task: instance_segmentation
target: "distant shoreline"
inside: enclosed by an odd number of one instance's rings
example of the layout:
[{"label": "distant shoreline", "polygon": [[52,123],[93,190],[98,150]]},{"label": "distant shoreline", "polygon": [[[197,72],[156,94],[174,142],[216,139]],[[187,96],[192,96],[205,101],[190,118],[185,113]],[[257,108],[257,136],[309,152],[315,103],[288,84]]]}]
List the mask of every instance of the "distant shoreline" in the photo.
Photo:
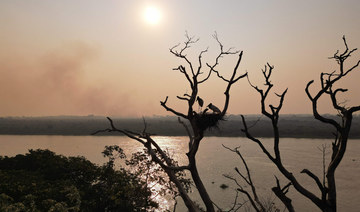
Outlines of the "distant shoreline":
[{"label": "distant shoreline", "polygon": [[[56,116],[54,117],[6,117],[0,118],[0,135],[52,135],[75,136],[83,136],[90,135],[99,130],[108,128],[109,124],[106,117],[98,116]],[[280,117],[279,123],[280,135],[284,138],[334,138],[333,133],[335,131],[331,126],[314,119],[312,115],[284,115]],[[178,122],[176,117],[172,116],[146,117],[147,127],[147,132],[160,136],[187,136],[186,132],[183,127]],[[218,129],[213,129],[206,132],[205,136],[226,137],[244,137],[242,130],[242,123],[240,115],[230,115],[226,117],[226,121],[222,121]],[[245,117],[249,126],[253,126],[250,130],[254,136],[267,138],[272,137],[272,129],[271,124],[266,118],[259,115],[246,115]],[[113,118],[115,126],[120,129],[126,129],[137,132],[142,132],[144,127],[143,118]],[[350,138],[360,138],[360,120],[359,116],[354,116]],[[118,133],[102,133],[95,136],[122,136]],[[329,115],[332,118],[338,118],[337,116]]]}]

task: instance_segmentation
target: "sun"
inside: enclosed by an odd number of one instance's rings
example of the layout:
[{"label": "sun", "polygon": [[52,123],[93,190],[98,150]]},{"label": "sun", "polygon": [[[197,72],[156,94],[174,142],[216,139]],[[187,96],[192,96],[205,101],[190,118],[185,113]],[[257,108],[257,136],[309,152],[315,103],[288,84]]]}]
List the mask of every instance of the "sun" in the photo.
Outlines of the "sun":
[{"label": "sun", "polygon": [[161,19],[161,12],[158,8],[151,6],[150,6],[146,8],[144,14],[144,18],[146,22],[152,25],[155,25],[159,23]]}]

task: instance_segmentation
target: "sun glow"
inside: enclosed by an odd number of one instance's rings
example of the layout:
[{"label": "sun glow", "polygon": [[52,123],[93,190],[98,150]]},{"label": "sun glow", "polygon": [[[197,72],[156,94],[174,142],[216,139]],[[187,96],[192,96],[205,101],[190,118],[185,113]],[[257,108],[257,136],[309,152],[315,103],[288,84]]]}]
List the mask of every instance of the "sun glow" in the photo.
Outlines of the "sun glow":
[{"label": "sun glow", "polygon": [[152,25],[155,25],[159,23],[161,19],[161,12],[158,8],[151,6],[150,6],[145,9],[144,16],[146,22]]}]

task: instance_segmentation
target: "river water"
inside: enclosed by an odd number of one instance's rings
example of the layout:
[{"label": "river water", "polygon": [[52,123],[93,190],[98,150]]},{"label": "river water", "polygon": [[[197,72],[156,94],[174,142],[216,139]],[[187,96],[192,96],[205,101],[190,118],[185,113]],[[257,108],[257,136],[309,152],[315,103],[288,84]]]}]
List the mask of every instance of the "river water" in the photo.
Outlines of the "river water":
[{"label": "river water", "polygon": [[[225,178],[222,174],[236,175],[233,167],[243,168],[238,157],[233,153],[223,148],[222,144],[232,148],[240,146],[241,151],[248,164],[259,194],[263,199],[275,199],[270,189],[275,185],[275,174],[280,180],[281,185],[286,185],[287,181],[283,178],[274,165],[265,156],[256,144],[245,138],[209,137],[202,140],[197,157],[199,172],[214,202],[222,208],[229,208],[234,200],[235,194],[233,182]],[[123,136],[30,136],[0,135],[0,155],[12,156],[25,153],[30,149],[47,149],[66,156],[84,156],[91,161],[99,165],[107,161],[101,154],[105,145],[120,145],[128,156],[133,152],[141,150],[143,146],[135,141]],[[320,177],[322,176],[322,160],[323,156],[321,151],[322,145],[327,145],[326,156],[327,161],[330,156],[331,140],[325,139],[306,139],[282,138],[280,146],[281,153],[285,165],[299,180],[304,186],[318,195],[316,184],[307,176],[299,172],[306,167]],[[339,211],[353,212],[360,211],[360,139],[349,140],[348,148],[344,158],[336,172],[337,182],[338,207]],[[186,165],[187,137],[154,137],[161,147],[167,148],[176,160],[182,165]],[[318,211],[312,203],[295,192],[291,186],[288,196],[293,199],[293,203],[296,211]],[[180,199],[176,211],[187,211]],[[272,140],[264,137],[263,142],[271,150]],[[220,188],[221,183],[230,187],[226,189]],[[197,194],[193,191],[192,198],[199,199]],[[277,202],[278,208],[283,209],[281,204]]]}]

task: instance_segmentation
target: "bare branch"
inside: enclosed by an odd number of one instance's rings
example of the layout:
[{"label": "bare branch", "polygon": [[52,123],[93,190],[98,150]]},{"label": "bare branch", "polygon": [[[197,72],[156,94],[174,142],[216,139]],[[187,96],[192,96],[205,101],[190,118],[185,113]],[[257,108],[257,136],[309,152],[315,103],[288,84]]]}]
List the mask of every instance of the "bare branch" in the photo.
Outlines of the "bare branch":
[{"label": "bare branch", "polygon": [[247,190],[243,189],[243,188],[235,178],[228,175],[222,175],[225,177],[235,182],[238,186],[237,191],[238,191],[246,195],[248,199],[253,207],[257,212],[261,212],[261,211],[258,207],[258,206],[253,198]]},{"label": "bare branch", "polygon": [[250,86],[252,87],[258,92],[262,95],[262,90],[260,89],[256,86],[252,84],[250,80],[249,75],[247,75],[247,79]]},{"label": "bare branch", "polygon": [[[236,153],[239,157],[241,160],[241,161],[245,168],[246,172],[246,176],[240,172],[240,170],[236,167],[235,166],[235,170],[246,183],[247,184],[250,186],[253,197],[253,199],[257,204],[260,207],[261,211],[265,211],[265,208],[259,199],[257,193],[254,183],[253,183],[249,167],[248,166],[246,161],[239,150],[240,147],[237,147],[233,149],[229,148],[222,144],[222,146],[232,152]],[[241,185],[240,187],[239,185],[240,189],[242,189]]]},{"label": "bare branch", "polygon": [[181,65],[177,68],[172,69],[174,70],[178,70],[185,75],[186,78],[189,83],[191,88],[195,87],[194,86],[194,84],[190,77],[186,71],[186,68],[183,66]]},{"label": "bare branch", "polygon": [[[226,82],[228,82],[229,84],[230,81],[226,79],[222,76],[219,74],[219,72],[214,69],[211,70],[216,73],[219,78],[220,78]],[[213,68],[211,66],[207,64],[209,68]]]},{"label": "bare branch", "polygon": [[241,114],[242,120],[242,124],[243,122],[244,129],[242,129],[242,132],[244,132],[248,138],[258,144],[263,152],[266,154],[269,159],[275,163],[275,159],[268,151],[263,145],[262,142],[254,137],[249,133],[248,129],[245,119],[246,118],[242,115]]},{"label": "bare branch", "polygon": [[[265,90],[261,89],[254,85],[248,80],[250,85],[260,94],[261,98],[261,113],[270,119],[272,125],[274,137],[274,141],[273,146],[275,156],[272,156],[269,152],[263,145],[261,141],[253,137],[248,130],[245,120],[244,116],[242,116],[242,119],[244,127],[242,130],[248,138],[258,144],[261,149],[267,156],[277,167],[282,174],[288,179],[298,192],[305,196],[315,203],[316,205],[320,206],[322,203],[320,199],[308,190],[303,187],[297,180],[294,175],[285,168],[282,163],[279,146],[280,142],[280,137],[278,125],[279,113],[282,108],[287,89],[281,94],[276,94],[280,99],[278,106],[276,107],[270,104],[269,107],[271,112],[266,111],[266,100],[269,93],[273,86],[270,80],[271,75],[274,67],[268,63],[262,71],[265,82]],[[278,186],[273,188],[277,196],[283,201],[285,205],[288,204],[288,200],[284,193],[285,190],[281,189],[279,183]]]},{"label": "bare branch", "polygon": [[194,141],[192,140],[194,140],[192,135],[191,134],[191,133],[188,127],[180,118],[181,117],[178,117],[178,121],[185,129],[188,135],[189,139],[189,150],[191,149]]},{"label": "bare branch", "polygon": [[[198,81],[198,84],[200,84],[206,81],[210,78],[212,72],[211,68],[208,73],[207,77],[206,77],[202,80]],[[207,63],[207,65],[208,65],[208,64]]]},{"label": "bare branch", "polygon": [[198,69],[196,73],[196,76],[199,76],[197,75],[201,74],[202,62],[202,54],[206,53],[208,51],[208,47],[206,50],[201,51],[198,57],[199,64]]},{"label": "bare branch", "polygon": [[147,124],[144,116],[142,117],[143,119],[144,128],[142,134],[145,135],[147,130]]},{"label": "bare branch", "polygon": [[288,210],[290,212],[294,212],[294,209],[292,205],[292,200],[286,196],[286,194],[288,191],[289,187],[291,184],[292,183],[288,183],[285,187],[281,188],[278,178],[275,175],[276,181],[276,186],[272,188],[272,190],[275,194],[283,203]]},{"label": "bare branch", "polygon": [[220,47],[221,53],[224,54],[237,54],[241,51],[232,51],[233,49],[233,47],[230,47],[228,50],[224,51],[222,43],[219,41],[218,36],[216,31],[213,36],[213,37],[218,43]]},{"label": "bare branch", "polygon": [[185,50],[191,47],[191,44],[193,44],[199,41],[199,39],[195,39],[194,37],[190,37],[187,32],[186,32],[185,36],[187,40],[184,43],[184,47],[180,49],[180,52],[174,49],[180,46],[180,44],[173,46],[175,47],[170,48],[170,52],[176,56],[177,57],[184,59],[189,66],[193,77],[195,74],[192,63],[189,60],[186,55],[183,54]]},{"label": "bare branch", "polygon": [[310,93],[309,88],[312,83],[314,83],[314,80],[312,80],[308,82],[305,89],[307,95],[310,100],[313,101],[313,98],[311,94]]},{"label": "bare branch", "polygon": [[168,95],[165,100],[166,101],[160,101],[161,106],[163,106],[166,110],[171,112],[176,115],[182,117],[186,119],[188,119],[188,117],[182,113],[178,112],[171,108],[166,105],[168,99]]},{"label": "bare branch", "polygon": [[222,117],[223,116],[226,114],[228,107],[230,99],[230,97],[229,93],[232,85],[237,81],[242,78],[246,77],[247,76],[247,72],[244,74],[238,77],[236,77],[238,68],[242,59],[243,51],[241,51],[238,56],[238,59],[235,66],[231,77],[228,83],[227,87],[224,93],[225,95],[225,102],[224,107],[221,113]]},{"label": "bare branch", "polygon": [[309,89],[310,85],[315,81],[311,80],[307,85],[305,89],[306,92],[308,96],[312,103],[312,108],[314,117],[318,120],[323,121],[321,122],[327,123],[332,125],[338,130],[342,129],[341,128],[341,126],[334,120],[327,118],[326,118],[318,113],[317,106],[317,102],[321,95],[328,89],[328,85],[321,89],[315,97],[312,97],[309,91]]},{"label": "bare branch", "polygon": [[360,59],[356,64],[346,71],[343,76],[345,76],[354,69],[360,65]]},{"label": "bare branch", "polygon": [[190,101],[190,99],[186,97],[177,96],[178,99],[186,101]]},{"label": "bare branch", "polygon": [[96,132],[91,133],[91,135],[95,135],[106,132],[112,132],[112,130],[108,128],[106,129],[100,130],[94,131]]},{"label": "bare branch", "polygon": [[247,174],[248,178],[243,175],[236,166],[235,169],[235,170],[245,182],[249,185],[251,185],[252,184],[251,179],[250,171],[249,170],[247,164],[242,155],[238,150],[239,147],[238,147],[234,149],[232,149],[228,147],[223,144],[221,145],[228,150],[237,154],[240,158],[246,169]]},{"label": "bare branch", "polygon": [[[237,70],[241,60],[242,54],[244,52],[236,51],[232,51],[233,48],[230,48],[227,50],[225,52],[222,44],[219,40],[216,31],[213,37],[216,40],[220,47],[220,52],[218,56],[216,57],[214,65],[211,65],[207,63],[207,65],[210,69],[209,73],[209,77],[212,71],[216,73],[218,77],[225,81],[229,83],[231,81],[224,78],[224,77],[220,75],[218,71],[215,70],[215,68],[219,63],[220,58],[221,58],[225,55],[237,54],[240,53],[239,56],[239,60],[238,58],[237,64],[233,73],[235,72],[236,75],[236,70]],[[246,76],[242,76],[234,80],[234,77],[232,81],[233,84],[241,78],[245,77]],[[202,80],[201,83],[203,82]],[[243,74],[245,75],[247,74]]]},{"label": "bare branch", "polygon": [[339,92],[343,92],[343,93],[347,91],[347,89],[343,89],[339,88],[337,89],[333,92],[331,88],[330,87],[329,93],[333,106],[336,110],[338,110],[343,113],[344,112],[346,111],[346,108],[339,105],[336,98],[336,94]]},{"label": "bare branch", "polygon": [[320,190],[320,191],[324,191],[324,188],[319,178],[309,170],[308,169],[304,169],[300,172],[303,173],[305,173],[306,174],[313,179],[316,183]]},{"label": "bare branch", "polygon": [[348,111],[350,112],[348,113],[353,113],[359,111],[360,111],[360,106],[353,106],[355,107],[351,107]]}]

